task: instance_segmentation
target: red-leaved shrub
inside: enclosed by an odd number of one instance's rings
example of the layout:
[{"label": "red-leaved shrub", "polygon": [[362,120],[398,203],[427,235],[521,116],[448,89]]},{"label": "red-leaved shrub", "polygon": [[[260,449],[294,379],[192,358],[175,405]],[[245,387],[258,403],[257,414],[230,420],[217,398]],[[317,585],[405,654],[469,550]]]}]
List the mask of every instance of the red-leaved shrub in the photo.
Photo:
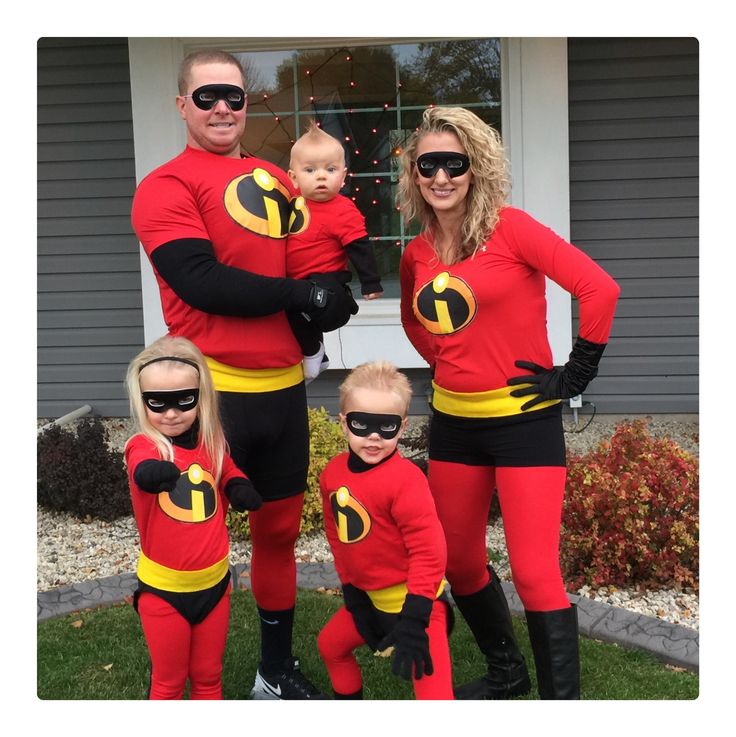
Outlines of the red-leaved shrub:
[{"label": "red-leaved shrub", "polygon": [[698,587],[699,547],[699,464],[697,458],[681,448],[671,439],[653,437],[649,432],[647,420],[625,421],[618,424],[611,439],[602,441],[597,448],[583,455],[569,455],[568,460],[568,481],[563,513],[561,556],[563,574],[571,592],[586,584],[596,587],[610,585],[622,586],[641,585],[651,588],[676,587]]}]

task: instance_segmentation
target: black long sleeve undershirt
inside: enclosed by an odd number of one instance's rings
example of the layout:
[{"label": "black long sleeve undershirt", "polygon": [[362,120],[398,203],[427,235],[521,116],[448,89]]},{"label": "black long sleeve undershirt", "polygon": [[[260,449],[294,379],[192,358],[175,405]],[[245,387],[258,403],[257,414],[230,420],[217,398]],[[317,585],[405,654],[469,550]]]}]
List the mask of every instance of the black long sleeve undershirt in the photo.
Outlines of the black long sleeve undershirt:
[{"label": "black long sleeve undershirt", "polygon": [[348,257],[355,269],[360,281],[362,294],[369,294],[383,291],[373,248],[368,238],[363,238],[354,241],[346,246]]},{"label": "black long sleeve undershirt", "polygon": [[151,257],[154,267],[181,300],[192,307],[207,313],[230,316],[251,317],[262,317],[284,310],[299,311],[309,309],[311,302],[312,285],[308,281],[264,276],[221,263],[217,260],[210,240],[193,239],[178,239],[165,243],[154,250]]}]

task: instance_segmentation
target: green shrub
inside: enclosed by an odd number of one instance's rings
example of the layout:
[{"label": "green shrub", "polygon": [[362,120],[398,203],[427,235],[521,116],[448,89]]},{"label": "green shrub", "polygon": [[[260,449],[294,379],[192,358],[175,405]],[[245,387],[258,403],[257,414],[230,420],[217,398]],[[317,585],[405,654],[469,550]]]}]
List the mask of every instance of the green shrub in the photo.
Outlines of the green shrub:
[{"label": "green shrub", "polygon": [[[335,456],[347,450],[347,442],[337,421],[331,418],[328,412],[322,407],[318,409],[309,407],[308,411],[310,434],[310,460],[301,525],[301,534],[324,530],[319,482],[319,477],[327,463]],[[249,534],[246,515],[236,513],[231,510],[228,514],[228,525],[233,532],[247,538]]]},{"label": "green shrub", "polygon": [[648,431],[646,420],[620,422],[610,440],[604,440],[590,453],[569,456],[567,490],[563,512],[561,550],[563,574],[572,591],[584,584],[625,586],[640,585],[655,588],[675,586],[698,587],[699,547],[699,463],[696,457],[682,449],[671,439],[654,438]]},{"label": "green shrub", "polygon": [[129,488],[122,453],[108,448],[106,429],[99,418],[85,418],[77,424],[76,431],[55,425],[41,433],[37,440],[37,501],[42,507],[55,511],[68,512],[81,519],[90,517],[109,522],[132,514]]}]

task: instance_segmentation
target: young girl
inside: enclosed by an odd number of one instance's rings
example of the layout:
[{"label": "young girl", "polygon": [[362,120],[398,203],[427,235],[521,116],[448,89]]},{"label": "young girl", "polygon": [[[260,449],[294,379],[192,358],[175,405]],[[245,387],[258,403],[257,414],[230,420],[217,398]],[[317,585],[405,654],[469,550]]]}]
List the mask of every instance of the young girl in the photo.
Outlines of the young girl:
[{"label": "young girl", "polygon": [[128,440],[125,450],[133,508],[141,544],[137,573],[138,587],[134,599],[152,661],[150,699],[182,699],[188,678],[191,699],[222,699],[221,671],[229,618],[230,573],[228,560],[229,546],[225,517],[229,503],[237,512],[260,508],[262,498],[230,458],[218,416],[215,390],[202,354],[188,339],[165,336],[142,351],[129,365],[127,381],[131,412],[140,432]]}]

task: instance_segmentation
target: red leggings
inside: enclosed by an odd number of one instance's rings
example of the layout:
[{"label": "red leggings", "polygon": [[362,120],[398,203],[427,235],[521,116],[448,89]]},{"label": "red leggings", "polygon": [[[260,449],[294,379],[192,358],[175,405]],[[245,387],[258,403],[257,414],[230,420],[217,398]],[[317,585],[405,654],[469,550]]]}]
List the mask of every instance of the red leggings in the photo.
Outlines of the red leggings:
[{"label": "red leggings", "polygon": [[183,699],[187,677],[190,681],[190,700],[222,700],[222,664],[229,622],[230,598],[228,591],[204,620],[200,624],[192,625],[168,603],[153,593],[142,592],[138,601],[138,611],[151,659],[152,666],[150,700]]},{"label": "red leggings", "polygon": [[486,536],[487,522],[493,490],[497,487],[513,581],[524,607],[529,611],[549,611],[569,607],[559,563],[559,533],[567,468],[560,466],[532,467],[490,467],[429,460],[429,482],[447,541],[448,559],[446,574],[452,589],[461,595],[476,593],[488,583]]},{"label": "red leggings", "polygon": [[296,563],[294,553],[295,544],[299,534],[304,496],[300,494],[282,500],[268,501],[257,511],[249,513],[249,519],[252,543],[251,576],[251,585],[253,594],[258,606],[269,611],[281,611],[294,607],[296,599]]},{"label": "red leggings", "polygon": [[[355,693],[362,688],[362,672],[352,651],[366,643],[355,627],[353,616],[342,606],[319,633],[317,642],[319,651],[327,669],[334,691],[339,694],[346,695]],[[446,606],[442,601],[436,601],[433,607],[428,628],[430,651],[434,670],[432,675],[413,680],[414,691],[417,700],[453,700],[450,653],[447,635]]]}]

